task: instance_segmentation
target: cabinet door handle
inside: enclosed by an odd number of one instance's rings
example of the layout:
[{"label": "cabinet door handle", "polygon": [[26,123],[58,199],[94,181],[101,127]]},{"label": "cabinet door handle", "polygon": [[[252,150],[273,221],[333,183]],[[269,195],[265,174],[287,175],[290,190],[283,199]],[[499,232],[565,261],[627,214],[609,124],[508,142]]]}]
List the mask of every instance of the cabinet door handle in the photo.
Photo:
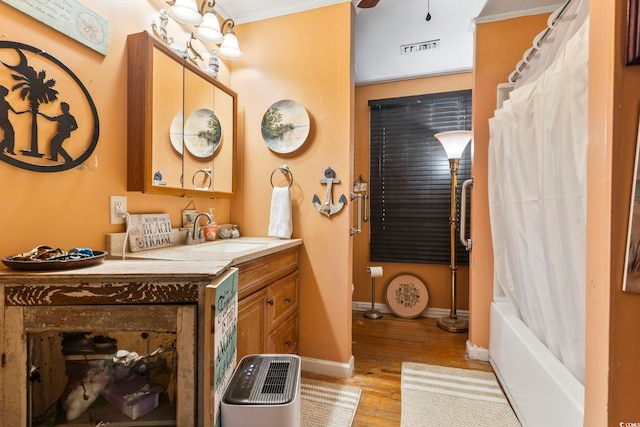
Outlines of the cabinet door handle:
[{"label": "cabinet door handle", "polygon": [[286,297],[285,300],[287,303],[290,303],[292,299],[290,298],[292,297]]},{"label": "cabinet door handle", "polygon": [[271,299],[267,301],[268,304],[272,306],[274,305],[274,301],[275,300]]},{"label": "cabinet door handle", "polygon": [[289,347],[290,347],[292,343],[291,342],[290,340],[287,340],[285,343],[286,346]]}]

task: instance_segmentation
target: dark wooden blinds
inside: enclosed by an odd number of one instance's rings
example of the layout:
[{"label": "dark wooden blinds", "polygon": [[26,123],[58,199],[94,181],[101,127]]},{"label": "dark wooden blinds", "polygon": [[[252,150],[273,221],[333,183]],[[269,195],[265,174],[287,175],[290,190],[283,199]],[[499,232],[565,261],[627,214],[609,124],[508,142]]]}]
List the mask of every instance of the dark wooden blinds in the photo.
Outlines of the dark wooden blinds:
[{"label": "dark wooden blinds", "polygon": [[[371,261],[409,263],[450,264],[450,174],[449,163],[444,149],[434,135],[440,132],[471,129],[471,90],[369,101],[370,110],[370,257]],[[471,175],[471,143],[469,143],[462,156],[458,173],[458,216],[460,205],[460,184]],[[456,236],[458,265],[468,265],[468,254]],[[469,224],[470,201],[467,205],[467,224]]]}]

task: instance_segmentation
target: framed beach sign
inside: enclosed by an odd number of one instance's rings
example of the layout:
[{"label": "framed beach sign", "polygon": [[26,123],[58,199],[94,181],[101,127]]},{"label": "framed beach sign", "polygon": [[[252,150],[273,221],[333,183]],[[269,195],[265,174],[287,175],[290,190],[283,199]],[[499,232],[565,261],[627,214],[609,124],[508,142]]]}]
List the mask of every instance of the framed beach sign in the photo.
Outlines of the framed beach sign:
[{"label": "framed beach sign", "polygon": [[640,188],[640,181],[638,175],[638,163],[640,148],[640,124],[639,122],[635,154],[635,158],[633,178],[631,192],[630,208],[626,251],[623,284],[623,291],[634,292],[640,292]]}]

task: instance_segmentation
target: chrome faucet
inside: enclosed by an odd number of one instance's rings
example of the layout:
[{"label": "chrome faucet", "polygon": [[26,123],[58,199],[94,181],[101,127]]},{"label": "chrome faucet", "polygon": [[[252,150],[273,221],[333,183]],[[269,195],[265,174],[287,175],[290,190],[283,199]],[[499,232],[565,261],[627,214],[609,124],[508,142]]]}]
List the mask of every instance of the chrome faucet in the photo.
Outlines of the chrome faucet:
[{"label": "chrome faucet", "polygon": [[202,216],[207,217],[207,223],[204,225],[211,224],[213,220],[212,216],[208,213],[203,213],[198,214],[195,218],[194,221],[193,229],[191,234],[187,233],[186,244],[191,244],[200,243],[204,241],[204,237],[202,232],[202,228],[199,228],[199,221]]}]

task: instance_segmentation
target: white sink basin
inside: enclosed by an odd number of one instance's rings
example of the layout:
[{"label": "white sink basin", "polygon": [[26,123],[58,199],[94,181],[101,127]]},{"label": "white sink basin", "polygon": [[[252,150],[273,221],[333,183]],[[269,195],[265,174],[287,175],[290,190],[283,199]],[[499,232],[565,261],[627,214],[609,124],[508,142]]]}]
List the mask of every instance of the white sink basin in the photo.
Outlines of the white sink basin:
[{"label": "white sink basin", "polygon": [[266,249],[270,246],[270,242],[264,241],[230,240],[221,240],[214,242],[210,242],[191,245],[179,245],[147,251],[139,252],[129,257],[134,258],[161,259],[178,260],[206,260],[221,261],[225,260],[230,261],[261,250]]},{"label": "white sink basin", "polygon": [[154,259],[183,261],[209,261],[223,263],[242,263],[273,252],[279,250],[299,245],[300,241],[296,239],[292,240],[283,240],[272,238],[248,237],[242,237],[235,239],[221,240],[191,245],[178,245],[133,253],[128,255],[128,259]]}]

